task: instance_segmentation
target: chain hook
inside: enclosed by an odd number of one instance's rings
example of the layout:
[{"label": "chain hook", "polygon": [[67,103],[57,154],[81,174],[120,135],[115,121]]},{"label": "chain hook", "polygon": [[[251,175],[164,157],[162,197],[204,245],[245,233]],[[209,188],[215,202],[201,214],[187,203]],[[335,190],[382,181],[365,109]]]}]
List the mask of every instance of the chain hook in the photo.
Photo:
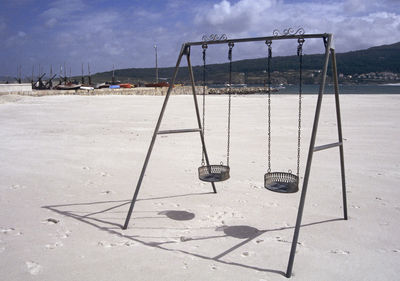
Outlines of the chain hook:
[{"label": "chain hook", "polygon": [[302,48],[305,41],[304,38],[299,38],[298,40],[298,44],[299,44],[297,48],[297,56],[303,55],[302,54]]},{"label": "chain hook", "polygon": [[208,47],[209,46],[205,43],[203,43],[202,45],[203,53],[202,51],[203,58],[203,62],[205,62],[206,56],[206,50]]},{"label": "chain hook", "polygon": [[228,45],[229,47],[228,58],[231,62],[232,58],[232,50],[234,46],[234,43],[233,42],[229,42]]},{"label": "chain hook", "polygon": [[272,46],[272,40],[266,40],[265,44],[267,44],[268,48],[268,58],[271,58],[272,56],[272,49],[271,44]]}]

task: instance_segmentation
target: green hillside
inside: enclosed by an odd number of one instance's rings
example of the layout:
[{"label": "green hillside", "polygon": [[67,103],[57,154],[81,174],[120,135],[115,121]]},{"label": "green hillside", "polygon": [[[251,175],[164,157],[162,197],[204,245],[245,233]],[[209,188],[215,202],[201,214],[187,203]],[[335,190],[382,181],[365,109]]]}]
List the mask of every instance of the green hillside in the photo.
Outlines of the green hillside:
[{"label": "green hillside", "polygon": [[[373,47],[368,49],[337,54],[337,60],[338,72],[344,76],[375,72],[387,72],[400,73],[400,42],[395,44]],[[263,58],[235,61],[233,64],[233,83],[262,83],[265,79],[266,59]],[[274,83],[290,83],[295,82],[297,78],[298,62],[298,56],[283,56],[279,57],[274,57],[272,63],[272,70],[276,71],[273,75]],[[130,68],[115,70],[115,78],[123,82],[138,83],[146,83],[155,81],[155,68]],[[316,83],[318,79],[318,70],[322,68],[324,54],[314,54],[312,55],[305,55],[303,59],[303,68],[305,71],[305,83]],[[223,64],[212,64],[207,66],[207,80],[209,84],[216,84],[228,82],[228,72],[229,66],[227,62]],[[188,67],[181,67],[178,73],[177,79],[177,83],[189,83]],[[95,74],[92,79],[96,82],[111,81],[112,71]],[[159,77],[172,78],[174,67],[159,68]],[[202,77],[202,66],[194,66],[193,69],[196,81],[197,83]]]}]

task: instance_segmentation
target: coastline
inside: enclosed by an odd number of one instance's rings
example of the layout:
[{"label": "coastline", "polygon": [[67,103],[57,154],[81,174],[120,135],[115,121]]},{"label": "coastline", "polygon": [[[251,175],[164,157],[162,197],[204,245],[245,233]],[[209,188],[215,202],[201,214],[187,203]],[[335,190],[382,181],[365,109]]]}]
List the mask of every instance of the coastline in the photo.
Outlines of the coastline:
[{"label": "coastline", "polygon": [[[168,87],[136,87],[138,88],[124,89],[105,89],[83,90],[37,90],[27,91],[5,92],[0,91],[0,95],[5,95],[9,94],[13,95],[34,96],[70,95],[82,95],[86,96],[101,95],[152,95],[165,96],[168,90]],[[385,84],[369,85],[365,84],[355,85],[347,85],[339,84],[339,93],[342,95],[354,94],[361,95],[365,94],[370,95],[395,94],[400,94],[400,87],[391,84],[383,85]],[[232,93],[240,95],[259,95],[266,92],[266,88],[259,85],[250,85],[247,87],[232,87]],[[287,95],[298,94],[299,89],[299,85],[287,85],[283,87],[273,88],[272,95]],[[206,94],[215,95],[224,95],[228,93],[228,88],[221,86],[209,85],[211,86],[206,87]],[[178,86],[173,88],[171,95],[192,95],[192,90],[191,86]],[[319,85],[302,85],[304,95],[317,94],[319,90]],[[333,85],[326,85],[325,93],[330,94],[334,93]],[[195,86],[196,94],[200,96],[203,92],[203,86]]]}]

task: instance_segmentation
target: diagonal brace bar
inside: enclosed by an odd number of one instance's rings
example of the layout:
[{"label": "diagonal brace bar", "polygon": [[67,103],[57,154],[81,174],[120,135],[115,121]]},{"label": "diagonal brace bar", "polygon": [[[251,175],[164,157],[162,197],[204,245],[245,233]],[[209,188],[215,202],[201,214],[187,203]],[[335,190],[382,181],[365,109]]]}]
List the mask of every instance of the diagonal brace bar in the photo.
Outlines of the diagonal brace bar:
[{"label": "diagonal brace bar", "polygon": [[328,149],[331,148],[339,146],[342,146],[343,143],[341,142],[335,142],[337,143],[333,143],[319,146],[314,147],[313,151],[315,152]]},{"label": "diagonal brace bar", "polygon": [[163,130],[158,131],[158,135],[164,134],[168,134],[183,133],[198,132],[202,130],[198,128],[193,128],[195,129],[185,129],[169,130]]}]

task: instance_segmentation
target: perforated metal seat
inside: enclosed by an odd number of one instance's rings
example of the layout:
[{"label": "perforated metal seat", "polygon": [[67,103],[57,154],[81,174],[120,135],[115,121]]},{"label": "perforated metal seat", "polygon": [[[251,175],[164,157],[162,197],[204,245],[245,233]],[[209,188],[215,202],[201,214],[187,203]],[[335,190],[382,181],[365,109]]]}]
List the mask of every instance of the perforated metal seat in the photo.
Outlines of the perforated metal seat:
[{"label": "perforated metal seat", "polygon": [[269,172],[264,175],[264,187],[269,190],[276,192],[283,193],[294,193],[298,191],[298,177],[295,175],[291,173],[281,172]]},{"label": "perforated metal seat", "polygon": [[198,168],[199,179],[203,181],[210,182],[218,182],[227,180],[230,176],[229,171],[230,173],[230,168],[229,166],[221,165],[206,165]]}]

